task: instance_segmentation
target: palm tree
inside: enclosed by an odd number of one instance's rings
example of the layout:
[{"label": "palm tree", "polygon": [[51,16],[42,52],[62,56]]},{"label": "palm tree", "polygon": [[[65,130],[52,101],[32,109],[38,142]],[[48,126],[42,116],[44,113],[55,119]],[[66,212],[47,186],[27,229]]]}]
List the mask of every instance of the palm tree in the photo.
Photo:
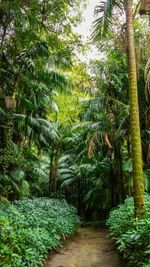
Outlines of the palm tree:
[{"label": "palm tree", "polygon": [[134,190],[135,212],[135,217],[140,218],[142,215],[144,211],[144,185],[143,180],[142,157],[141,145],[140,126],[139,118],[138,97],[136,68],[136,59],[135,55],[134,36],[133,26],[132,9],[132,2],[131,0],[127,0],[125,1],[126,15],[126,26],[128,50],[128,59],[129,69],[128,73],[129,77],[129,82],[130,104],[130,119],[131,135],[132,157],[134,186]]},{"label": "palm tree", "polygon": [[142,161],[141,142],[140,129],[138,100],[137,85],[136,62],[134,41],[133,16],[132,11],[133,5],[132,0],[126,0],[122,1],[114,0],[107,0],[97,7],[97,13],[102,13],[103,15],[95,21],[94,41],[97,42],[103,37],[106,37],[110,25],[114,7],[122,7],[122,3],[124,5],[126,17],[126,31],[127,39],[128,61],[128,71],[129,83],[130,105],[130,120],[131,138],[132,154],[133,176],[134,190],[135,212],[135,218],[139,218],[143,215],[144,211],[144,187],[143,176]]}]

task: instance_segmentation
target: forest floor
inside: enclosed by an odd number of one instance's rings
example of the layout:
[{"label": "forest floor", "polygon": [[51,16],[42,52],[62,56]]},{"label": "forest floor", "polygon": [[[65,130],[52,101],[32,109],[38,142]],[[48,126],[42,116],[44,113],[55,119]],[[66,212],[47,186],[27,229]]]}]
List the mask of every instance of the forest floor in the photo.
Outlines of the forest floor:
[{"label": "forest floor", "polygon": [[115,247],[114,243],[112,241],[108,236],[108,231],[104,229],[95,229],[91,227],[87,227],[85,228],[80,228],[76,236],[70,240],[67,240],[62,248],[58,249],[55,253],[50,254],[49,258],[44,267],[125,267],[125,266]]}]

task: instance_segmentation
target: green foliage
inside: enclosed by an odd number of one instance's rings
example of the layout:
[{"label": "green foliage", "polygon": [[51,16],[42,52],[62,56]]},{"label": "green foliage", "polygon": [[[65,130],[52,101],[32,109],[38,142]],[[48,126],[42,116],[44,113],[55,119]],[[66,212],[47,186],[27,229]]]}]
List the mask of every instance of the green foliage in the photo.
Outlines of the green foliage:
[{"label": "green foliage", "polygon": [[[1,171],[0,182],[0,195],[12,200],[17,199],[22,196],[34,195],[38,196],[47,195],[48,191],[48,171],[43,170],[41,156],[50,155],[53,148],[58,146],[60,139],[57,120],[58,118],[59,107],[53,98],[59,92],[66,95],[71,89],[75,87],[75,82],[78,90],[77,80],[80,88],[84,87],[76,76],[77,71],[80,72],[80,80],[85,76],[85,80],[90,79],[82,65],[74,74],[74,63],[76,57],[74,52],[78,49],[82,50],[82,45],[80,40],[80,36],[74,33],[73,26],[81,20],[80,11],[81,4],[79,0],[71,1],[66,0],[56,1],[41,1],[37,0],[25,1],[20,1],[16,0],[12,1],[7,0],[2,2],[0,7],[1,19],[1,42],[0,40],[1,51],[0,55],[2,64],[0,70],[1,74],[0,121],[1,140],[0,141],[0,167]],[[14,104],[13,108],[6,104],[6,99],[11,101],[13,97]],[[6,143],[13,143],[13,145],[6,148]],[[79,67],[76,61],[75,68]],[[22,171],[24,177],[20,176]],[[34,157],[29,157],[31,153]],[[75,116],[79,113],[75,112]]]},{"label": "green foliage", "polygon": [[[92,133],[90,134],[91,127],[82,127],[82,124],[79,124],[74,127],[68,127],[70,130],[67,134],[66,130],[66,137],[63,141],[64,145],[63,149],[64,151],[63,155],[59,158],[58,173],[58,185],[60,190],[67,195],[67,200],[74,204],[76,206],[78,206],[78,213],[84,216],[81,212],[92,214],[90,216],[96,211],[100,212],[103,217],[102,212],[110,206],[110,197],[108,188],[109,186],[109,178],[110,166],[108,158],[100,150],[104,145],[100,143],[101,139],[100,135],[93,137]],[[94,139],[93,144],[90,143],[92,137]],[[94,152],[89,152],[89,150],[94,150]],[[95,146],[95,149],[92,147]]]},{"label": "green foliage", "polygon": [[93,37],[95,43],[98,43],[101,39],[106,37],[112,26],[112,22],[111,19],[114,14],[113,15],[114,7],[118,7],[120,10],[123,6],[123,1],[113,0],[105,0],[107,1],[103,1],[97,5],[95,9],[95,13],[99,16],[99,18],[95,20],[94,24],[94,28]]},{"label": "green foliage", "polygon": [[148,267],[150,263],[150,195],[145,195],[145,211],[146,209],[145,216],[140,220],[136,221],[134,218],[134,207],[133,198],[127,198],[124,204],[120,205],[116,210],[111,211],[107,224],[110,228],[111,234],[115,239],[119,250],[129,262],[131,266],[139,266]]},{"label": "green foliage", "polygon": [[79,224],[79,220],[76,214],[75,208],[67,204],[64,200],[60,200],[43,198],[36,198],[31,200],[27,199],[21,200],[9,205],[2,205],[0,215],[1,240],[0,247],[0,266],[11,267],[29,266],[32,267],[41,266],[49,250],[52,250],[61,245],[63,240],[73,234],[76,230]]},{"label": "green foliage", "polygon": [[[0,149],[0,165],[1,169],[0,178],[0,193],[2,197],[10,197],[10,199],[14,192],[14,197],[23,196],[28,196],[29,194],[29,185],[27,181],[24,179],[26,179],[25,175],[26,176],[25,172],[29,167],[29,163],[20,152],[18,148],[15,144],[11,142],[8,148]],[[9,170],[9,174],[7,170],[6,174],[5,171],[6,165],[7,166]]]},{"label": "green foliage", "polygon": [[4,165],[8,164],[10,167],[11,170],[11,167],[16,168],[20,167],[20,168],[24,167],[27,163],[22,155],[19,150],[17,146],[17,145],[12,142],[11,142],[8,148],[0,149],[0,166],[2,170],[3,166]]}]

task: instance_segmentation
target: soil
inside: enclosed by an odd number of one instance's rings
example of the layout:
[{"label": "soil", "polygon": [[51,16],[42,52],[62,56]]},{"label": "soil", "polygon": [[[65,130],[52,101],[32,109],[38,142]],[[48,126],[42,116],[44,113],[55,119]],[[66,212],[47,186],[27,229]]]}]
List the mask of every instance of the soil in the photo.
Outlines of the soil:
[{"label": "soil", "polygon": [[67,241],[62,248],[58,249],[55,253],[50,254],[49,258],[44,267],[126,267],[116,249],[114,244],[110,237],[108,237],[108,231],[105,229],[95,229],[91,227],[85,228],[80,228],[76,236],[70,240]]}]

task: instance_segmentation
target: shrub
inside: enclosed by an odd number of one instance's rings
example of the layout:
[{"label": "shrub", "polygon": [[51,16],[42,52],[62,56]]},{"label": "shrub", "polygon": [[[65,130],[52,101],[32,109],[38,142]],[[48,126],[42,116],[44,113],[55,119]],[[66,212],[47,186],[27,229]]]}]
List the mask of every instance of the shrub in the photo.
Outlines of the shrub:
[{"label": "shrub", "polygon": [[110,229],[112,235],[116,239],[116,243],[120,252],[122,252],[124,256],[129,262],[131,266],[137,266],[150,267],[150,195],[145,195],[145,210],[146,208],[145,216],[140,220],[136,221],[134,218],[134,205],[133,198],[127,198],[124,204],[121,205],[116,209],[111,212],[110,213],[107,223]]},{"label": "shrub", "polygon": [[27,199],[17,201],[13,204],[6,205],[1,206],[0,219],[0,262],[0,266],[7,267],[21,267],[26,266],[32,267],[41,266],[43,261],[47,254],[49,250],[52,250],[61,245],[63,239],[68,237],[73,234],[79,225],[79,220],[76,214],[76,211],[74,207],[68,205],[64,200],[60,200],[43,198],[36,198],[31,200]]}]

